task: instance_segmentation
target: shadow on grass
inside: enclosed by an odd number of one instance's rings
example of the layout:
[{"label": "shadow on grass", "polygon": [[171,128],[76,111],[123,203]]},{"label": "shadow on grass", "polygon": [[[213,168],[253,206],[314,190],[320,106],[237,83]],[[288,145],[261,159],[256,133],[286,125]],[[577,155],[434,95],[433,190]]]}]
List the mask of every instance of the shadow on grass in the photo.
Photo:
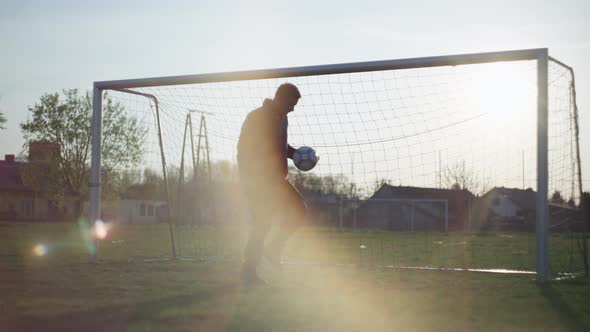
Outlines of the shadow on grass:
[{"label": "shadow on grass", "polygon": [[[564,292],[554,285],[549,283],[548,285],[540,286],[541,294],[548,300],[555,311],[559,314],[570,331],[590,331],[590,323],[584,320],[584,316],[574,309],[575,299],[567,298],[564,296]],[[569,284],[573,283],[584,283],[584,281],[566,281],[564,282]]]},{"label": "shadow on grass", "polygon": [[224,330],[225,326],[232,317],[231,306],[223,304],[231,303],[239,291],[235,287],[227,286],[222,289],[218,288],[213,291],[200,291],[155,299],[142,302],[123,305],[116,305],[94,309],[73,311],[55,316],[42,317],[36,316],[17,316],[5,322],[0,317],[0,331],[40,331],[44,330],[59,331],[159,331],[163,330],[178,331],[213,331]]}]

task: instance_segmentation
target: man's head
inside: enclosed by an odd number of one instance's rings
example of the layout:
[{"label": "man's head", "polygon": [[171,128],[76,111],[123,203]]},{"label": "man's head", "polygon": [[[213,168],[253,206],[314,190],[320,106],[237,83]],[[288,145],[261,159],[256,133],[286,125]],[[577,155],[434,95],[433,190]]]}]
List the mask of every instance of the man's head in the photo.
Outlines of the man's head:
[{"label": "man's head", "polygon": [[288,113],[293,111],[296,104],[301,97],[301,95],[298,89],[294,84],[288,83],[284,83],[277,88],[273,101],[275,108],[284,115],[288,114]]}]

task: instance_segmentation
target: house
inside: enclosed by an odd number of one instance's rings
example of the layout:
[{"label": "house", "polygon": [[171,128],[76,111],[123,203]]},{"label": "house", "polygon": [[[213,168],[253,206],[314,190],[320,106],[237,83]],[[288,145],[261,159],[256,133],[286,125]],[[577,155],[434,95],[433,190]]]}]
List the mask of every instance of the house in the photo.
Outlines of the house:
[{"label": "house", "polygon": [[59,145],[51,142],[40,141],[29,144],[29,157],[27,161],[17,161],[14,154],[6,154],[4,160],[0,160],[0,220],[7,221],[61,221],[74,219],[75,207],[74,201],[67,195],[59,204],[45,195],[50,181],[46,171],[49,160],[60,153]]},{"label": "house", "polygon": [[305,200],[308,207],[310,218],[315,225],[326,225],[334,226],[338,224],[339,218],[341,197],[339,195],[332,193],[325,193],[319,190],[303,190],[301,193]]},{"label": "house", "polygon": [[473,194],[467,190],[444,189],[403,186],[392,186],[384,183],[370,198],[362,202],[356,210],[354,221],[357,227],[375,228],[401,231],[430,230],[444,231],[451,230],[462,230],[466,228],[468,223],[469,209],[471,203],[474,198]]},{"label": "house", "polygon": [[118,202],[118,208],[113,217],[117,223],[142,224],[153,224],[166,221],[167,215],[167,203],[164,201],[132,199],[123,199]]},{"label": "house", "polygon": [[473,222],[472,226],[482,226],[482,223],[490,223],[495,222],[517,224],[534,224],[535,220],[536,198],[536,192],[529,188],[525,190],[514,188],[495,187],[477,199],[474,205],[473,214]]},{"label": "house", "polygon": [[590,224],[587,219],[585,222],[584,218],[588,218],[590,216],[587,212],[585,217],[582,206],[572,206],[568,204],[555,203],[549,202],[548,213],[549,211],[549,222],[550,232],[585,232],[585,226]]},{"label": "house", "polygon": [[16,161],[14,155],[9,154],[5,156],[4,160],[0,160],[0,220],[11,221],[26,221],[35,219],[35,215],[39,214],[40,210],[35,214],[34,204],[35,200],[35,194],[33,188],[24,184],[22,179],[21,172],[22,162]]},{"label": "house", "polygon": [[[536,192],[530,188],[525,190],[514,188],[495,187],[480,197],[474,202],[471,214],[470,230],[508,229],[529,230],[534,229],[536,222]],[[568,231],[581,231],[583,228],[583,215],[580,208],[569,204],[552,202],[548,200],[549,227],[551,232]]]}]

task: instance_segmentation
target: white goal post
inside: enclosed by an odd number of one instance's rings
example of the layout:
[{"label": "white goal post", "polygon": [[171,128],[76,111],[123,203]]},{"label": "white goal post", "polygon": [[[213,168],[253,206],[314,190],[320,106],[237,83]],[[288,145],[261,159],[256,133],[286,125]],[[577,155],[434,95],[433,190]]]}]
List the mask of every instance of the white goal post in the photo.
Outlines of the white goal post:
[{"label": "white goal post", "polygon": [[[536,277],[539,282],[546,282],[549,278],[548,249],[548,179],[548,66],[549,57],[547,48],[496,52],[465,54],[365,62],[335,64],[273,69],[162,77],[94,82],[93,94],[92,141],[91,176],[90,183],[90,206],[89,217],[92,222],[96,222],[101,217],[101,135],[103,92],[111,90],[126,92],[130,89],[192,84],[226,82],[327,75],[413,69],[422,68],[456,66],[503,62],[536,61],[536,109],[537,113],[536,130],[536,218]],[[166,180],[166,162],[162,151],[162,171]],[[158,99],[154,96],[145,96],[153,98],[156,108],[156,112],[159,119]],[[159,132],[160,149],[162,149],[162,136]],[[95,262],[96,255],[89,258]],[[448,203],[444,202],[446,209]],[[171,229],[170,235],[174,236]]]}]

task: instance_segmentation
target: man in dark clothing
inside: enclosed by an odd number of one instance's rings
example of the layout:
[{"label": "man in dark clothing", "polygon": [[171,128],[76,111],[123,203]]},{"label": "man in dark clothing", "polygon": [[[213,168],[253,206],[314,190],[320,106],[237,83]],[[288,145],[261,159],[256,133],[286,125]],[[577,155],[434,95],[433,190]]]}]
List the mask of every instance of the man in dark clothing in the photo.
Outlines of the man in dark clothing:
[{"label": "man in dark clothing", "polygon": [[[287,158],[292,159],[295,149],[287,143],[287,129],[288,125],[287,114],[292,112],[301,96],[296,86],[288,82],[278,87],[273,100],[266,99],[261,107],[249,113],[242,126],[238,146],[238,165],[241,184],[252,211],[253,219],[248,242],[245,249],[242,271],[242,280],[248,284],[256,284],[265,283],[256,275],[256,269],[262,254],[274,265],[280,264],[281,254],[288,238],[306,219],[307,209],[304,199],[294,187],[287,180],[288,171]],[[284,218],[277,236],[265,247],[265,238],[271,227],[272,218],[279,213]]]}]

